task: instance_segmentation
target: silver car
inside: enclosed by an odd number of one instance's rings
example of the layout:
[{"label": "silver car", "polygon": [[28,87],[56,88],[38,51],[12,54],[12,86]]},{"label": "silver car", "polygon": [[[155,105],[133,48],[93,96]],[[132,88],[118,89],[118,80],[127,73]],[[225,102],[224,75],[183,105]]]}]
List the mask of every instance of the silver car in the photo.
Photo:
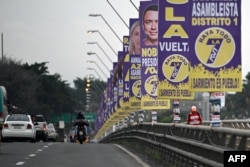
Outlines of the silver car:
[{"label": "silver car", "polygon": [[27,114],[10,114],[8,115],[7,115],[2,128],[2,141],[6,141],[14,139],[27,139],[31,142],[35,142],[36,140],[36,130],[33,123],[31,119],[31,116]]}]

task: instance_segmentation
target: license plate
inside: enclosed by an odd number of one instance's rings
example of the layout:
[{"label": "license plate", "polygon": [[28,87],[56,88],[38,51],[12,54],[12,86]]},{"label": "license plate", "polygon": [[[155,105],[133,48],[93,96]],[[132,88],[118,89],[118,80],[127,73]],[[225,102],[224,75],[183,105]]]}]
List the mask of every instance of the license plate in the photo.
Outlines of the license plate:
[{"label": "license plate", "polygon": [[21,127],[19,126],[14,126],[14,129],[21,129]]}]

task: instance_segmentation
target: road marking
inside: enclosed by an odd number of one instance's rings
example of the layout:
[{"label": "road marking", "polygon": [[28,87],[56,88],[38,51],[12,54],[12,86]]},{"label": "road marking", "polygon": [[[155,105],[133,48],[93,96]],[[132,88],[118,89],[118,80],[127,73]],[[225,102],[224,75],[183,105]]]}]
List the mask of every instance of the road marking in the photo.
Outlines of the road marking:
[{"label": "road marking", "polygon": [[17,162],[16,165],[19,166],[23,165],[25,162]]},{"label": "road marking", "polygon": [[138,157],[138,156],[132,153],[123,147],[119,145],[115,144],[114,145],[118,147],[127,153],[134,158],[136,158],[134,159],[144,167],[150,167],[150,165],[149,165]]},{"label": "road marking", "polygon": [[32,157],[36,156],[36,154],[31,154],[28,156]]}]

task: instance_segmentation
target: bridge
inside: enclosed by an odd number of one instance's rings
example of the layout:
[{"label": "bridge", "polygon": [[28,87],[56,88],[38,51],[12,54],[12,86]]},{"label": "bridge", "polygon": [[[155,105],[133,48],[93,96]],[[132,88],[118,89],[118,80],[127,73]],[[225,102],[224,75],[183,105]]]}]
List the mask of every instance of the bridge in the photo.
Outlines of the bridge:
[{"label": "bridge", "polygon": [[126,127],[106,135],[99,139],[99,143],[115,143],[123,145],[128,145],[142,149],[143,152],[151,153],[151,155],[157,155],[162,164],[167,165],[191,167],[197,166],[208,167],[223,167],[224,155],[224,151],[250,151],[250,119],[246,120],[222,120],[222,127],[210,127],[210,121],[204,121],[202,125],[195,126],[182,123],[177,124],[173,123],[157,123],[153,124],[148,122]]}]

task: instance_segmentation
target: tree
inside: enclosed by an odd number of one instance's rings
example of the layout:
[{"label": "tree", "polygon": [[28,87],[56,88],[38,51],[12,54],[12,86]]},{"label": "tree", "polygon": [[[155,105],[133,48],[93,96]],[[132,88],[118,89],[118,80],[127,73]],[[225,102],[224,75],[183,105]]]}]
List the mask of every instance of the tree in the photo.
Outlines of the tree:
[{"label": "tree", "polygon": [[225,108],[222,113],[223,118],[224,117],[231,118],[245,118],[249,117],[250,113],[250,71],[247,75],[245,80],[243,80],[243,87],[242,92],[238,92],[234,94],[230,94],[226,96],[226,101]]}]

